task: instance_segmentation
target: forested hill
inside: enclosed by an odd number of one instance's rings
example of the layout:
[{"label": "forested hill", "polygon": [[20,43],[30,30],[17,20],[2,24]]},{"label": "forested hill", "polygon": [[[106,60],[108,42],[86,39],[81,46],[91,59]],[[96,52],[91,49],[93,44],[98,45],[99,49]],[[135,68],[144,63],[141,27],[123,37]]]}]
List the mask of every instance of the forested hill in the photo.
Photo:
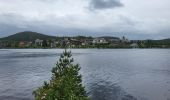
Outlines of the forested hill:
[{"label": "forested hill", "polygon": [[20,32],[13,35],[11,35],[7,37],[1,38],[0,40],[3,41],[33,41],[37,39],[46,40],[50,39],[54,39],[57,37],[53,36],[50,36],[35,32],[27,31],[23,31],[25,32]]},{"label": "forested hill", "polygon": [[169,45],[170,43],[170,39],[163,39],[161,40],[145,40],[145,42],[147,42],[151,44],[160,45]]}]

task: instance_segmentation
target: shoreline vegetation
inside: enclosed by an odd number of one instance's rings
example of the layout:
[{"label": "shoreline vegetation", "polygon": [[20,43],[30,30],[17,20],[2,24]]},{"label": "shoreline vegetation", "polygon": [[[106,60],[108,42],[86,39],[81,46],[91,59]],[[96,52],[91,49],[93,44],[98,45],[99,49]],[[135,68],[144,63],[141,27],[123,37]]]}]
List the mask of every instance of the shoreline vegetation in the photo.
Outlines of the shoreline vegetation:
[{"label": "shoreline vegetation", "polygon": [[[153,47],[151,48],[67,48],[70,49],[170,49],[170,47],[166,48],[158,47]],[[67,49],[65,48],[0,48],[0,50],[3,49],[1,50],[6,49]]]},{"label": "shoreline vegetation", "polygon": [[74,59],[70,56],[72,56],[71,51],[67,51],[65,48],[65,51],[61,55],[54,68],[52,68],[51,73],[52,71],[52,76],[49,82],[45,81],[44,80],[44,84],[40,87],[34,91],[33,92],[34,97],[35,95],[35,100],[89,100],[89,98],[87,95],[86,90],[85,92],[85,87],[83,87],[82,82],[81,75],[79,74],[80,66],[77,64],[73,64]]},{"label": "shoreline vegetation", "polygon": [[16,33],[16,34],[8,36],[9,37],[0,38],[0,49],[40,49],[61,48],[61,49],[66,48],[78,49],[79,48],[87,48],[87,49],[91,48],[112,49],[116,49],[137,48],[170,48],[170,37],[169,39],[155,40],[130,40],[124,36],[120,37],[122,38],[110,36],[93,37],[89,36],[74,36],[70,37],[66,36],[61,37],[57,36],[50,36],[39,33],[27,31],[24,32]]}]

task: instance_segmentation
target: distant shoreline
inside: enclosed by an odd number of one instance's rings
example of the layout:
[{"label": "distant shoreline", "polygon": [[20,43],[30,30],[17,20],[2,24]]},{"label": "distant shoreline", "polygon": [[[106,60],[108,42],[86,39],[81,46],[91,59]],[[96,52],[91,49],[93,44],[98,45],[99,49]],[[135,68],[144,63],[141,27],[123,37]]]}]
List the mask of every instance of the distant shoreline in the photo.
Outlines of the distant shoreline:
[{"label": "distant shoreline", "polygon": [[59,49],[67,48],[78,49],[93,49],[91,48],[100,49],[121,49],[140,48],[170,48],[170,39],[156,40],[129,40],[127,37],[123,36],[122,37],[122,38],[111,36],[94,37],[90,36],[89,37],[85,36],[61,37],[50,36],[43,34],[35,32],[27,31],[23,32],[20,32],[13,35],[7,36],[9,37],[0,38],[0,48],[11,49],[38,49],[54,49],[52,48]]},{"label": "distant shoreline", "polygon": [[3,49],[170,49],[170,48],[160,48],[156,47],[158,48],[154,47],[156,48],[0,48],[0,50]]}]

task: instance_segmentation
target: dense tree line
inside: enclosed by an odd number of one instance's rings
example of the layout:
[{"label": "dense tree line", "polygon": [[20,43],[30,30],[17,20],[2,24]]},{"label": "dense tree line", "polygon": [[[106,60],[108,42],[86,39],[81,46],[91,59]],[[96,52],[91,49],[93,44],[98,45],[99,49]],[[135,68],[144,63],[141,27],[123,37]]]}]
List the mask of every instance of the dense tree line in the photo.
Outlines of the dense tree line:
[{"label": "dense tree line", "polygon": [[140,48],[170,48],[170,40],[168,39],[166,40],[145,40],[141,43],[140,44]]}]

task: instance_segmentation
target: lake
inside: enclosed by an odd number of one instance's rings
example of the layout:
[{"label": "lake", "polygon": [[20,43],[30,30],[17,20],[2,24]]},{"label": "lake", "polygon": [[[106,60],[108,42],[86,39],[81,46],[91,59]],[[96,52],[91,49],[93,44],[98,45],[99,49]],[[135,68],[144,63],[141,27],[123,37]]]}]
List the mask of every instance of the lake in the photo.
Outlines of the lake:
[{"label": "lake", "polygon": [[[93,100],[170,100],[170,49],[72,49],[72,51],[75,62],[80,64],[81,68],[80,72],[83,77],[83,83],[89,96]],[[0,49],[0,100],[33,100],[34,98],[32,94],[33,90],[42,85],[45,80],[49,80],[51,77],[51,71],[63,50],[61,49]]]}]

